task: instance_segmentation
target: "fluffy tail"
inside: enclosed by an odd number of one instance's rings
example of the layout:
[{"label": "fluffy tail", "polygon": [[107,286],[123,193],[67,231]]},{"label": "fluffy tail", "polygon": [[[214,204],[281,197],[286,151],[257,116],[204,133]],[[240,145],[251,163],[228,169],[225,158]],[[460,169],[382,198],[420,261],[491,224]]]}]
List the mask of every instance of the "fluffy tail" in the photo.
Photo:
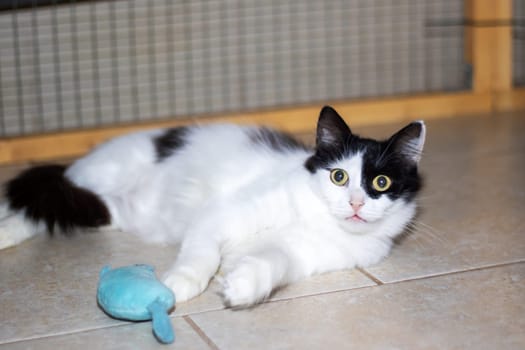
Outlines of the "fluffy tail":
[{"label": "fluffy tail", "polygon": [[6,184],[6,193],[9,209],[15,212],[24,212],[25,218],[37,222],[44,222],[51,234],[57,226],[64,233],[70,232],[75,228],[88,228],[109,225],[111,220],[109,210],[99,197],[90,191],[77,186],[65,177],[66,166],[56,165],[48,165],[31,168],[23,172],[17,177]]}]

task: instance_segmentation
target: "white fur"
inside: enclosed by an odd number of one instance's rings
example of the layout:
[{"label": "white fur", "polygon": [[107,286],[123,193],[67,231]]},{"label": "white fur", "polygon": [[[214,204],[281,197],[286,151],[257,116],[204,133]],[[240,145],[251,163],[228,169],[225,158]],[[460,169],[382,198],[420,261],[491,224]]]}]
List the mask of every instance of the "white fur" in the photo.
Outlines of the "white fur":
[{"label": "white fur", "polygon": [[12,212],[5,203],[0,205],[0,250],[14,246],[39,233],[45,232],[44,224],[40,223],[36,224],[30,221],[25,219],[23,212]]},{"label": "white fur", "polygon": [[[362,159],[360,154],[334,165],[346,170],[350,178],[348,186],[336,186],[331,182],[328,169],[311,174],[304,167],[305,160],[312,154],[304,150],[277,152],[253,143],[247,134],[247,128],[229,125],[193,127],[187,136],[188,145],[162,162],[157,162],[152,139],[161,134],[161,130],[142,132],[118,138],[106,143],[72,165],[65,175],[75,183],[99,195],[110,209],[113,226],[138,235],[147,241],[164,242],[182,242],[181,249],[174,266],[164,275],[164,282],[175,291],[178,303],[201,294],[221,265],[225,304],[234,307],[250,305],[266,298],[275,288],[313,274],[376,263],[388,254],[391,246],[391,238],[399,234],[414,215],[415,205],[400,200],[394,202],[383,196],[376,200],[369,198],[360,186]],[[365,203],[358,214],[368,223],[347,220],[355,213],[348,202],[354,195]]]}]

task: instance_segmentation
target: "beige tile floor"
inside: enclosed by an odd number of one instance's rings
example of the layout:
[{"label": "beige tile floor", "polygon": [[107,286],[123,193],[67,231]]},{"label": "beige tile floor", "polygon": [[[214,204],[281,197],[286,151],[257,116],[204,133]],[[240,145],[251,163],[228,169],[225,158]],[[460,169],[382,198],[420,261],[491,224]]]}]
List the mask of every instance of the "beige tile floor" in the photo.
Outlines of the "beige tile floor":
[{"label": "beige tile floor", "polygon": [[[428,139],[422,164],[427,184],[421,196],[422,209],[410,234],[400,241],[389,258],[376,266],[363,270],[344,271],[318,276],[282,289],[267,303],[248,310],[235,311],[223,309],[215,282],[201,297],[177,307],[171,318],[178,338],[172,346],[161,346],[152,338],[149,324],[133,324],[110,319],[96,307],[95,294],[99,269],[105,264],[120,265],[142,262],[154,265],[162,272],[177,253],[177,247],[144,245],[116,231],[56,238],[38,237],[12,249],[0,251],[0,349],[139,349],[162,348],[187,349],[525,349],[525,174],[525,113],[485,117],[460,118],[428,122]],[[362,134],[385,137],[401,125],[388,125],[356,129]],[[0,167],[0,183],[11,177],[27,165]]]}]

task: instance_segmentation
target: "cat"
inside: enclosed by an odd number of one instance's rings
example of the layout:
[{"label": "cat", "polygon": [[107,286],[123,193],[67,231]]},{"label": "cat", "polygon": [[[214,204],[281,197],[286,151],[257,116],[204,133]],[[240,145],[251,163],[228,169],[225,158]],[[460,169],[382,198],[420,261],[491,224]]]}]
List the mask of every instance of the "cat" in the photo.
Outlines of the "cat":
[{"label": "cat", "polygon": [[116,138],[101,145],[69,166],[45,165],[26,170],[6,184],[6,200],[0,210],[0,249],[15,245],[39,232],[70,232],[76,228],[109,227],[136,234],[148,242],[181,243],[175,263],[164,275],[163,282],[174,291],[178,302],[184,302],[202,293],[216,274],[223,287],[222,297],[225,305],[232,308],[248,307],[264,300],[277,288],[315,274],[375,264],[389,254],[394,238],[403,232],[416,213],[416,196],[423,182],[417,170],[425,140],[425,124],[421,121],[412,122],[385,141],[363,138],[353,133],[339,114],[326,105],[319,114],[315,147],[309,147],[286,133],[262,127],[229,125],[188,126],[169,129],[144,131]]}]

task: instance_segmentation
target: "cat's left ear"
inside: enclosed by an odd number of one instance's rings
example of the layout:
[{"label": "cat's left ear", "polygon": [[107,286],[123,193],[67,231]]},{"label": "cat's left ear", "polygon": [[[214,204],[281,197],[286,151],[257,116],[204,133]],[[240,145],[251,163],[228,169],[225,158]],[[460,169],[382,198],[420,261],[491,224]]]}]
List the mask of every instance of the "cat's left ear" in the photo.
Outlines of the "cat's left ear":
[{"label": "cat's left ear", "polygon": [[392,136],[389,143],[393,146],[396,152],[405,156],[407,160],[411,161],[417,164],[421,158],[425,141],[426,133],[426,128],[423,121],[415,121],[405,127]]},{"label": "cat's left ear", "polygon": [[351,135],[351,131],[343,119],[336,111],[336,110],[329,106],[322,107],[318,121],[317,128],[316,144],[318,149],[321,148],[333,147],[340,148]]}]

